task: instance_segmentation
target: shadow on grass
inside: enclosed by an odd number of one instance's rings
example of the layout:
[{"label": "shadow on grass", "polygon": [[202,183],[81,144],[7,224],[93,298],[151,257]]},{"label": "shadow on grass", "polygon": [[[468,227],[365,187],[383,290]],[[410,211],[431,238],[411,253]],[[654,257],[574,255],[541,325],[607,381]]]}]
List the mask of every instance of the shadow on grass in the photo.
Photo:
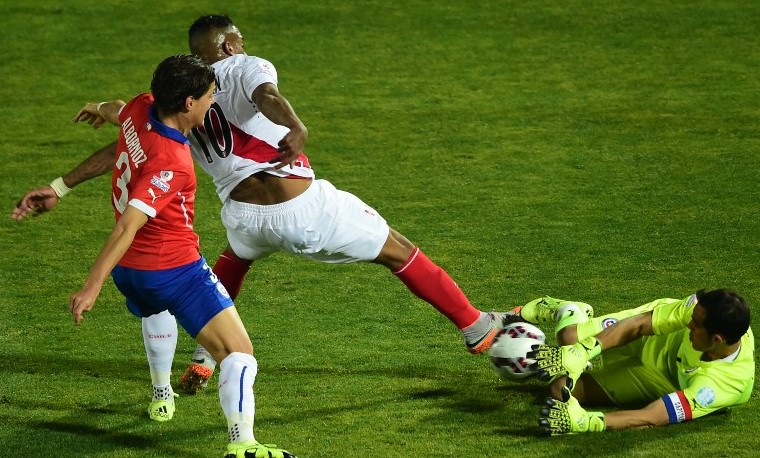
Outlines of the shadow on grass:
[{"label": "shadow on grass", "polygon": [[[207,457],[210,453],[193,452],[186,449],[171,446],[172,438],[160,435],[150,436],[139,434],[119,431],[109,428],[102,428],[74,421],[41,421],[29,423],[29,428],[36,429],[39,434],[45,434],[50,432],[63,433],[63,435],[55,435],[58,439],[50,455],[56,456],[55,450],[66,449],[71,451],[78,450],[86,455],[103,453],[117,449],[131,449],[139,451],[149,451],[157,456]],[[71,444],[65,444],[66,440],[61,438],[70,438]],[[224,443],[219,443],[219,452],[223,449]],[[85,451],[81,448],[86,442],[87,446]],[[38,456],[46,455],[40,452]]]},{"label": "shadow on grass", "polygon": [[71,357],[64,353],[48,354],[23,354],[3,353],[3,360],[11,362],[11,364],[4,364],[0,370],[0,375],[12,373],[60,377],[66,374],[76,374],[80,376],[89,376],[95,378],[105,377],[121,379],[127,381],[137,381],[142,382],[149,379],[149,369],[143,353],[136,357],[103,358],[91,357],[86,359]]}]

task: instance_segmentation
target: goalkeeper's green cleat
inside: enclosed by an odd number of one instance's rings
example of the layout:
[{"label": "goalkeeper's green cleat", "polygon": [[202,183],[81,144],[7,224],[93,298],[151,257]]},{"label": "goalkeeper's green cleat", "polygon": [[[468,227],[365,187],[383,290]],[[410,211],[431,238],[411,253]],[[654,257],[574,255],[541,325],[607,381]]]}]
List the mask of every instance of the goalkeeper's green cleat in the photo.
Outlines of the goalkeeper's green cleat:
[{"label": "goalkeeper's green cleat", "polygon": [[172,398],[167,400],[154,400],[149,404],[148,411],[150,419],[159,422],[165,422],[171,420],[175,412],[175,405],[174,398],[179,397],[176,393]]},{"label": "goalkeeper's green cleat", "polygon": [[275,445],[271,444],[261,444],[254,440],[238,443],[232,443],[228,444],[224,458],[296,458],[294,455],[287,451],[279,448]]},{"label": "goalkeeper's green cleat", "polygon": [[580,406],[577,400],[572,395],[568,386],[562,387],[563,401],[559,401],[552,398],[546,398],[545,405],[540,411],[539,426],[549,435],[571,434],[589,432],[600,432],[605,430],[606,426],[603,413],[599,412],[588,412]]},{"label": "goalkeeper's green cleat", "polygon": [[519,313],[522,319],[528,322],[535,324],[555,323],[564,318],[566,312],[572,314],[576,313],[576,308],[571,306],[574,305],[587,317],[580,316],[576,318],[576,322],[586,321],[588,319],[593,318],[594,313],[591,305],[580,302],[557,299],[546,296],[534,300],[527,303],[520,308]]}]

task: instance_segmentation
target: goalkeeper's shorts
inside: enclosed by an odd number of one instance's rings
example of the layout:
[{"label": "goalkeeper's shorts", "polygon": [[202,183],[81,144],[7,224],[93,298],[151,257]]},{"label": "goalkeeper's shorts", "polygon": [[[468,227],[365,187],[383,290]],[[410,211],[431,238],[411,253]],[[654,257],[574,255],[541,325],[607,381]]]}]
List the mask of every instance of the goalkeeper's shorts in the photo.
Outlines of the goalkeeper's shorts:
[{"label": "goalkeeper's shorts", "polygon": [[603,352],[592,364],[596,367],[589,373],[616,405],[636,405],[647,404],[663,396],[679,389],[670,379],[666,372],[650,365],[644,365],[640,358],[642,343],[640,339],[635,342]]}]

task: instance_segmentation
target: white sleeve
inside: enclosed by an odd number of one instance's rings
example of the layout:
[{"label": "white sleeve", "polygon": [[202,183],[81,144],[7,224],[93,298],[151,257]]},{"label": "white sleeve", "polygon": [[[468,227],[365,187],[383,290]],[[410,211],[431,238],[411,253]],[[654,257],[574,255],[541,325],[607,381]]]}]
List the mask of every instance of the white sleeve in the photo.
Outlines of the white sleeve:
[{"label": "white sleeve", "polygon": [[267,83],[271,83],[277,86],[277,73],[275,68],[269,61],[259,58],[250,58],[242,68],[241,78],[242,86],[247,97],[250,97],[255,89],[262,84]]}]

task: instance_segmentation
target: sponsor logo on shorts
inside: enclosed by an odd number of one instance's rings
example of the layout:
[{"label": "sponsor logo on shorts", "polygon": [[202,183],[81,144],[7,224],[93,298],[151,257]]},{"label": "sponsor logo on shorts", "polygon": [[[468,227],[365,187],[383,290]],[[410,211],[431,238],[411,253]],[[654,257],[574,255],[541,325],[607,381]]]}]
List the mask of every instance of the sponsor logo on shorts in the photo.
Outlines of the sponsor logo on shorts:
[{"label": "sponsor logo on shorts", "polygon": [[713,389],[709,387],[703,387],[697,392],[696,399],[699,404],[706,407],[713,403],[715,400],[715,393]]},{"label": "sponsor logo on shorts", "polygon": [[619,321],[618,319],[614,318],[606,318],[602,320],[602,328],[605,329],[613,325]]}]

